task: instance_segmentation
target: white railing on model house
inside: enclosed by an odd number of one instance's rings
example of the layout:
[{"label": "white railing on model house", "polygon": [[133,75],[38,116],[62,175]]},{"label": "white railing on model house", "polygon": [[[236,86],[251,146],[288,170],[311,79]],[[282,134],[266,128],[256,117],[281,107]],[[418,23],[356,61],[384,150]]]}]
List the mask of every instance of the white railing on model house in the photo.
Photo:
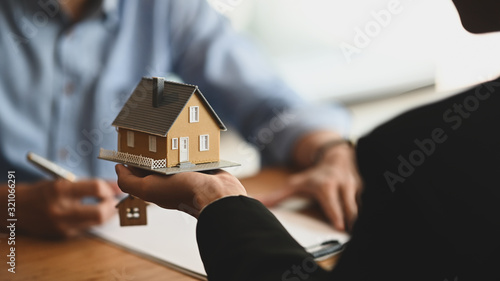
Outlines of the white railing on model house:
[{"label": "white railing on model house", "polygon": [[155,160],[151,158],[132,154],[124,152],[120,152],[111,150],[107,150],[102,148],[100,150],[99,157],[109,160],[113,161],[129,163],[134,164],[141,166],[150,167],[151,169],[166,168],[166,159]]}]

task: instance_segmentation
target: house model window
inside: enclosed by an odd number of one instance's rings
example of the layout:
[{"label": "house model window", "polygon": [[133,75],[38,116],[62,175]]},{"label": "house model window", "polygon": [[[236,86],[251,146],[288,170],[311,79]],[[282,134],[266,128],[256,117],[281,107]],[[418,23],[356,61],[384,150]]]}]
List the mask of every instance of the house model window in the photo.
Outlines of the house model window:
[{"label": "house model window", "polygon": [[127,208],[126,211],[127,212],[126,215],[128,219],[139,219],[140,217],[140,215],[139,208],[135,207],[133,208]]},{"label": "house model window", "polygon": [[209,149],[209,135],[207,134],[205,135],[200,135],[200,151],[208,151]]},{"label": "house model window", "polygon": [[172,138],[172,150],[177,150],[178,148],[178,138]]},{"label": "house model window", "polygon": [[134,147],[134,133],[130,131],[127,131],[127,146],[130,147]]},{"label": "house model window", "polygon": [[149,136],[149,151],[153,152],[157,152],[156,137],[157,136]]},{"label": "house model window", "polygon": [[191,106],[190,109],[190,123],[199,122],[199,106]]}]

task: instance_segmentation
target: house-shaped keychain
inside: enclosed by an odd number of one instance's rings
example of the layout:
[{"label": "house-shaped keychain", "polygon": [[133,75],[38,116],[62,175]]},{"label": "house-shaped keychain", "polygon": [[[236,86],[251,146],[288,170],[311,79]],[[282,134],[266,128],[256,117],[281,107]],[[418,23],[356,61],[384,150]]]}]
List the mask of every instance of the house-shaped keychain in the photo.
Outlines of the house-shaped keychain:
[{"label": "house-shaped keychain", "polygon": [[132,195],[128,195],[128,196],[121,200],[116,206],[119,210],[120,226],[143,225],[147,225],[147,215],[146,211],[147,203],[140,199]]},{"label": "house-shaped keychain", "polygon": [[[160,77],[142,78],[142,79],[112,124],[118,130],[118,151],[112,151],[101,148],[98,158],[125,164],[158,173],[167,175],[189,171],[200,171],[239,166],[239,164],[219,159],[220,139],[220,131],[225,131],[226,127],[201,92],[198,86],[168,81]],[[118,204],[121,213],[127,204]]]}]

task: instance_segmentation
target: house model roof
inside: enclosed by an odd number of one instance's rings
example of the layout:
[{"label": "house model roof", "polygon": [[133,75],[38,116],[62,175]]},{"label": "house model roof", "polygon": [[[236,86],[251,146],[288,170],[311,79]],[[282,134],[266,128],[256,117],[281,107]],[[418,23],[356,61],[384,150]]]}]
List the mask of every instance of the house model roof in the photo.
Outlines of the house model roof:
[{"label": "house model roof", "polygon": [[156,87],[159,89],[163,88],[163,91],[159,93],[161,97],[158,102],[157,107],[153,106],[153,99],[155,88],[156,79],[144,77],[140,82],[112,124],[114,126],[143,132],[154,135],[165,137],[173,124],[188,102],[192,95],[197,94],[206,106],[208,110],[218,124],[221,130],[226,130],[225,126],[210,105],[197,86],[169,81],[164,81],[161,77],[159,81],[163,81],[163,87]]},{"label": "house model roof", "polygon": [[129,194],[120,200],[115,206],[115,208],[119,207],[121,205],[125,202],[129,200],[137,200],[137,203],[140,204],[142,203],[140,202],[144,202],[145,205],[149,205],[149,203],[132,195]]}]

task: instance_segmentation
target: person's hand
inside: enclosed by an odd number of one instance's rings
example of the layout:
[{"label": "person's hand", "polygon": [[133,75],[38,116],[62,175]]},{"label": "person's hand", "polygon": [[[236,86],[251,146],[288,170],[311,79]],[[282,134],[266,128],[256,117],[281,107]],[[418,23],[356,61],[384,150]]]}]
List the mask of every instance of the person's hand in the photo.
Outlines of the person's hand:
[{"label": "person's hand", "polygon": [[[77,236],[92,226],[101,224],[110,218],[116,211],[115,206],[117,203],[115,196],[118,190],[116,183],[93,179],[72,182],[62,179],[54,181],[42,181],[32,184],[18,184],[16,191],[18,225],[21,231],[31,235],[53,238],[65,238]],[[94,204],[83,204],[81,199],[87,196],[94,197],[99,201]]]},{"label": "person's hand", "polygon": [[136,169],[130,169],[122,165],[116,165],[116,170],[118,177],[118,186],[125,192],[129,193],[146,201],[155,203],[161,207],[168,209],[176,209],[197,217],[204,207],[221,198],[228,196],[246,195],[246,191],[239,181],[233,176],[228,173],[221,170],[211,171],[211,174],[207,174],[195,172],[185,172],[173,175],[167,176],[156,174],[145,175]]},{"label": "person's hand", "polygon": [[[325,150],[318,163],[311,164],[300,172],[291,175],[283,186],[267,197],[259,198],[266,206],[273,206],[290,197],[296,195],[312,197],[318,201],[327,217],[338,230],[346,230],[351,228],[357,218],[358,208],[358,203],[362,185],[355,162],[354,150],[349,144],[343,143]],[[304,139],[305,143],[310,143],[314,141],[314,137]],[[308,150],[306,156],[314,155],[315,154]],[[324,134],[322,139],[326,139]]]}]

